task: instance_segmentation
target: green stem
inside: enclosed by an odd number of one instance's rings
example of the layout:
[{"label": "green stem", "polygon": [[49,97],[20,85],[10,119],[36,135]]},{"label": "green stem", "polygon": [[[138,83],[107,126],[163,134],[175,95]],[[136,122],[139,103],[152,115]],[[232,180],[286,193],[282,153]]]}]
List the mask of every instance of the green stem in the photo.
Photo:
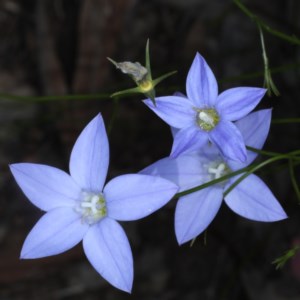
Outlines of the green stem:
[{"label": "green stem", "polygon": [[115,124],[115,121],[117,117],[119,110],[119,99],[120,98],[117,97],[113,98],[113,110],[112,117],[111,117],[107,132],[108,132],[108,135],[110,135],[114,124]]},{"label": "green stem", "polygon": [[241,10],[242,11],[255,22],[261,26],[261,28],[265,30],[272,35],[276,36],[277,37],[290,43],[300,45],[300,39],[298,39],[295,35],[291,36],[283,33],[279,31],[275,30],[271,28],[266,24],[262,21],[254,14],[243,4],[239,1],[241,0],[234,0],[234,2]]},{"label": "green stem", "polygon": [[93,99],[101,100],[105,100],[110,98],[110,94],[106,93],[96,94],[92,94],[72,95],[50,96],[25,96],[8,94],[0,93],[0,99],[5,100],[23,101],[38,102],[56,101],[67,100],[95,100]]},{"label": "green stem", "polygon": [[248,146],[245,147],[248,149],[248,150],[262,155],[274,157],[275,156],[281,155],[281,153],[267,151],[258,149]]},{"label": "green stem", "polygon": [[[287,154],[278,155],[278,156],[270,158],[259,164],[254,166],[248,171],[247,171],[228,188],[224,193],[224,197],[228,195],[238,184],[251,174],[265,166],[276,161],[284,159],[288,159],[288,160],[299,154],[300,154],[300,150],[295,150],[297,151],[293,151]],[[295,158],[298,160],[299,159],[300,161],[300,157],[298,158],[299,157]]]},{"label": "green stem", "polygon": [[245,172],[249,169],[249,167],[245,167],[247,168],[244,168],[221,177],[217,179],[215,179],[205,183],[193,188],[177,193],[174,197],[174,198],[178,198],[192,193],[208,187],[214,185],[214,184],[222,182],[230,178]]},{"label": "green stem", "polygon": [[292,185],[296,194],[299,204],[300,202],[300,190],[297,182],[295,176],[294,167],[294,163],[292,159],[289,159],[289,171]]},{"label": "green stem", "polygon": [[[255,72],[247,73],[246,74],[235,76],[227,77],[220,80],[218,81],[222,83],[223,83],[235,81],[240,80],[252,79],[254,78],[263,77],[264,75],[264,71],[259,71]],[[286,64],[276,67],[268,69],[270,70],[268,71],[272,74],[278,73],[289,70],[298,68],[300,67],[300,63],[298,62],[291,64]]]},{"label": "green stem", "polygon": [[268,88],[267,89],[268,96],[272,96],[272,93],[274,93],[274,95],[278,96],[280,95],[279,91],[275,85],[273,81],[269,66],[269,63],[267,55],[266,50],[263,33],[261,25],[258,22],[257,25],[259,32],[261,43],[262,49],[262,53],[264,65],[264,87]]},{"label": "green stem", "polygon": [[273,119],[272,122],[272,124],[285,124],[296,123],[300,123],[300,118],[276,118],[278,119]]},{"label": "green stem", "polygon": [[267,156],[271,156],[272,157],[259,164],[252,165],[230,173],[223,176],[217,179],[215,179],[190,189],[178,193],[172,198],[178,198],[195,192],[213,185],[224,181],[230,178],[240,174],[245,173],[241,177],[232,184],[224,193],[224,197],[235,187],[244,179],[251,174],[265,166],[276,161],[284,159],[292,159],[297,161],[296,166],[300,161],[300,157],[298,157],[300,150],[293,151],[286,154],[282,154],[273,152],[259,150],[248,146],[246,147],[253,152],[257,152]]}]

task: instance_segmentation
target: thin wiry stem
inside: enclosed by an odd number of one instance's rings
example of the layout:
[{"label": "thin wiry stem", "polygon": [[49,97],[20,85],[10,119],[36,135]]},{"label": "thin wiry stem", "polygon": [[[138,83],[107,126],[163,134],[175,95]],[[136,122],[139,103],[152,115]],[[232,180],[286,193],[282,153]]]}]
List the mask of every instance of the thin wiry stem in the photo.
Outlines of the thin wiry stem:
[{"label": "thin wiry stem", "polygon": [[300,157],[295,157],[300,154],[300,150],[296,150],[287,154],[277,155],[279,156],[272,157],[259,164],[254,166],[247,171],[238,179],[223,193],[224,197],[230,193],[238,184],[251,174],[265,166],[276,161],[284,159],[289,159],[293,158],[297,160],[300,160]]},{"label": "thin wiry stem", "polygon": [[272,152],[259,150],[251,147],[246,147],[250,149],[254,150],[254,152],[258,151],[267,156],[271,156],[272,157],[266,160],[261,163],[252,165],[230,173],[223,176],[217,179],[215,179],[190,189],[178,193],[172,198],[178,198],[195,192],[224,181],[239,174],[243,174],[239,179],[234,182],[223,194],[224,197],[230,193],[239,183],[251,174],[260,169],[276,161],[285,159],[290,160],[296,161],[295,165],[298,165],[298,162],[300,162],[300,150],[296,150],[288,153],[287,154],[283,154]]},{"label": "thin wiry stem", "polygon": [[272,35],[277,37],[290,43],[300,45],[300,39],[294,35],[288,35],[280,31],[276,30],[273,29],[264,22],[256,15],[251,12],[244,4],[242,4],[240,0],[234,0],[234,2],[241,10],[242,11],[255,22],[260,25],[262,29],[263,29]]},{"label": "thin wiry stem", "polygon": [[72,95],[68,95],[54,96],[56,95],[50,96],[25,96],[9,94],[0,93],[0,99],[5,100],[10,100],[24,102],[24,101],[33,102],[47,102],[52,101],[73,100],[105,100],[110,99],[110,94],[106,93],[96,94],[92,94]]},{"label": "thin wiry stem", "polygon": [[299,186],[296,179],[294,169],[294,161],[291,159],[289,159],[289,170],[291,182],[293,187],[298,200],[298,203],[300,203],[300,191]]}]

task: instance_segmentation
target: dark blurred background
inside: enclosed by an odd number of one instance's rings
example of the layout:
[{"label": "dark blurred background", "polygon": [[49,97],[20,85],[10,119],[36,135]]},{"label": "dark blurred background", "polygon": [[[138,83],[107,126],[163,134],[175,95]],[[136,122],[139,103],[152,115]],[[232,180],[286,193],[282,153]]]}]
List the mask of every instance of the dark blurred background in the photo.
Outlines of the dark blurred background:
[{"label": "dark blurred background", "polygon": [[[177,90],[185,93],[185,81],[188,70],[197,50],[204,56],[218,78],[220,91],[232,86],[263,86],[263,63],[258,30],[253,21],[248,17],[230,0],[163,0],[159,1],[133,0],[39,0],[0,0],[0,267],[0,300],[45,299],[118,299],[169,300],[173,299],[230,300],[300,300],[300,256],[297,255],[278,271],[271,262],[300,241],[300,206],[291,185],[287,168],[281,163],[269,166],[259,174],[268,184],[289,215],[289,220],[270,224],[249,221],[237,216],[224,205],[208,229],[206,245],[202,234],[190,248],[189,244],[178,247],[173,227],[175,201],[148,218],[136,222],[123,224],[130,240],[135,261],[135,277],[132,295],[128,295],[115,289],[102,279],[85,259],[81,244],[64,254],[44,259],[21,261],[19,255],[24,239],[42,213],[25,198],[10,174],[8,163],[25,162],[48,164],[67,170],[70,151],[80,131],[98,112],[102,113],[107,126],[111,125],[112,116],[116,116],[110,135],[111,160],[109,177],[138,171],[156,160],[169,154],[172,140],[168,127],[145,106],[137,96],[120,99],[118,106],[108,95],[120,89],[133,87],[131,80],[109,63],[106,57],[121,61],[127,60],[144,62],[145,41],[149,38],[153,77],[178,69],[179,73],[160,84],[157,95],[168,95]],[[271,68],[275,68],[273,79],[281,93],[280,97],[265,97],[259,107],[273,107],[274,118],[299,117],[300,108],[299,47],[265,32],[265,41]],[[250,0],[242,2],[271,27],[287,34],[300,36],[300,2],[296,0]],[[273,124],[265,149],[284,152],[300,148],[299,124]],[[75,100],[33,100],[30,96],[60,96],[64,95],[87,95]],[[9,95],[29,96],[13,101]],[[298,182],[300,177],[296,171]]]}]

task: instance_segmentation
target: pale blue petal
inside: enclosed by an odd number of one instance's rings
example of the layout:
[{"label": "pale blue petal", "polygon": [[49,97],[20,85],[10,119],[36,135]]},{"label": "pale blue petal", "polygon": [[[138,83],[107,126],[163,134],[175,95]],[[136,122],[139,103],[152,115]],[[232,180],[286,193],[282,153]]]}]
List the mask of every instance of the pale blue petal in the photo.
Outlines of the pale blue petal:
[{"label": "pale blue petal", "polygon": [[[270,127],[271,119],[271,115],[272,109],[264,109],[250,114],[244,118],[234,123],[240,131],[244,139],[246,145],[258,149],[262,148],[268,135]],[[232,170],[237,170],[245,167],[251,164],[257,156],[258,154],[254,152],[247,150],[247,160],[245,163],[241,163],[234,161],[229,160],[227,163]]]},{"label": "pale blue petal", "polygon": [[87,231],[89,227],[86,223],[82,222],[82,217],[71,208],[57,208],[50,211],[43,215],[30,232],[27,237],[23,245],[21,256],[22,259],[30,259],[50,256],[62,253],[72,248],[80,242]]},{"label": "pale blue petal", "polygon": [[[179,128],[171,127],[170,127],[173,138],[174,138],[174,137],[179,130]],[[183,97],[183,98],[187,99],[186,95],[185,95],[182,93],[177,91],[177,92],[174,93],[173,96]]]},{"label": "pale blue petal", "polygon": [[11,171],[16,181],[26,196],[34,205],[43,210],[46,211],[59,207],[68,206],[74,206],[75,201],[79,198],[81,190],[80,188],[68,174],[56,168],[45,165],[26,163],[19,163],[10,165]]},{"label": "pale blue petal", "polygon": [[70,172],[75,181],[84,189],[96,193],[101,192],[106,178],[109,161],[109,146],[104,123],[101,114],[98,114],[84,129],[78,138],[72,150],[70,161]]},{"label": "pale blue petal", "polygon": [[203,57],[198,53],[197,53],[188,74],[186,84],[186,89],[189,100],[193,101],[194,105],[199,108],[207,107],[211,107],[215,105],[218,94],[218,87],[216,79],[212,71],[208,65]]},{"label": "pale blue petal", "polygon": [[235,160],[242,162],[245,162],[247,157],[246,152],[245,144],[242,136],[240,132],[234,124],[229,121],[221,120],[218,124],[213,130],[209,132],[209,137],[212,142],[217,146],[224,158]]},{"label": "pale blue petal", "polygon": [[207,143],[208,143],[208,134],[200,129],[194,125],[189,127],[185,128],[182,129],[177,132],[174,138],[174,139],[171,152],[171,157],[176,157],[182,154],[187,153],[188,153],[199,150],[202,147]]},{"label": "pale blue petal", "polygon": [[180,129],[174,127],[170,127],[172,136],[174,140],[176,134],[178,133]]},{"label": "pale blue petal", "polygon": [[217,213],[220,207],[222,202],[222,197],[223,189],[220,185],[216,185],[204,189],[182,197],[178,201],[175,212],[175,231],[177,240],[180,245],[186,242],[191,240],[196,237],[204,231],[212,221]]},{"label": "pale blue petal", "polygon": [[235,122],[235,124],[240,131],[244,139],[246,145],[259,149],[262,148],[268,135],[270,129],[272,109],[264,109],[252,113],[247,116],[239,121]]},{"label": "pale blue petal", "polygon": [[175,194],[178,190],[178,186],[166,179],[155,176],[136,174],[129,174],[116,177],[109,182],[108,182],[104,189],[104,195],[107,205],[108,216],[121,221],[127,221],[136,220],[147,216],[154,212],[166,204]]},{"label": "pale blue petal", "polygon": [[214,144],[210,142],[209,142],[198,151],[198,154],[201,156],[206,157],[206,158],[209,162],[214,161],[220,161],[222,158],[220,154],[220,152],[217,146]]},{"label": "pale blue petal", "polygon": [[209,164],[209,160],[195,153],[190,154],[182,155],[174,159],[170,157],[164,158],[158,161],[147,167],[138,173],[162,177],[171,181],[178,185],[180,189],[179,192],[186,190],[204,183],[209,180],[205,166]]},{"label": "pale blue petal", "polygon": [[[241,182],[225,197],[225,201],[230,208],[237,214],[249,219],[257,221],[270,222],[282,220],[288,217],[270,190],[262,180],[255,175],[251,174]],[[229,182],[232,184],[232,180]]]},{"label": "pale blue petal", "polygon": [[149,99],[143,101],[146,105],[164,121],[171,126],[178,128],[184,128],[190,126],[195,122],[196,117],[196,113],[193,108],[194,106],[192,102],[186,98],[175,96],[167,96],[163,97],[159,97],[155,98],[156,105]]},{"label": "pale blue petal", "polygon": [[130,293],[132,288],[133,278],[133,261],[132,254],[129,242],[125,233],[121,226],[116,221],[109,218],[105,218],[91,227],[83,239],[83,245],[84,251],[89,261],[99,274],[113,286],[119,289]]},{"label": "pale blue petal", "polygon": [[187,96],[184,94],[178,91],[177,91],[175,92],[174,92],[173,96],[175,96],[182,97],[187,99]]},{"label": "pale blue petal", "polygon": [[245,87],[239,87],[235,88],[232,88],[225,91],[218,96],[216,104],[217,109],[224,120],[234,121],[239,119],[245,116],[253,110],[260,101],[266,92],[266,89],[261,88]]}]

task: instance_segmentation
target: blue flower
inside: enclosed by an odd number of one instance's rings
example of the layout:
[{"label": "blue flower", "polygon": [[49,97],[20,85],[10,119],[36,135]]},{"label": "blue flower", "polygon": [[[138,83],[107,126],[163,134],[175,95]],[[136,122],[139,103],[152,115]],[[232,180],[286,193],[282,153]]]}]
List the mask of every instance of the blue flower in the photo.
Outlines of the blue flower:
[{"label": "blue flower", "polygon": [[[253,162],[257,154],[248,150],[247,161],[243,163],[227,159],[225,160],[219,155],[218,150],[214,145],[209,145],[200,151],[181,155],[176,158],[169,157],[162,159],[141,171],[142,174],[149,174],[163,177],[172,181],[180,186],[180,191],[186,190],[220,177],[231,172],[244,168]],[[180,197],[177,204],[175,214],[175,232],[179,244],[182,244],[194,238],[203,232],[213,220],[217,213],[222,203],[224,191],[236,181],[240,175],[230,178],[227,182],[219,183],[187,195]],[[226,204],[237,214],[251,220],[269,222],[281,220],[287,217],[284,211],[270,190],[260,178],[253,174],[251,174],[242,181],[228,194],[224,198]],[[271,117],[271,110],[262,110],[250,114],[244,118],[236,122],[237,127],[241,133],[247,145],[259,149],[261,149],[266,139],[269,129]]]},{"label": "blue flower", "polygon": [[156,106],[148,99],[143,102],[170,126],[180,129],[175,139],[171,153],[171,157],[176,157],[180,154],[190,152],[199,149],[209,141],[216,145],[223,156],[226,158],[242,162],[246,162],[246,150],[244,141],[240,132],[232,122],[242,118],[252,111],[264,95],[267,89],[248,87],[241,87],[229,89],[218,95],[218,86],[214,75],[204,59],[199,53],[197,53],[187,77],[186,86],[187,97],[175,96],[156,97]]},{"label": "blue flower", "polygon": [[127,292],[131,291],[133,279],[133,261],[130,245],[124,231],[116,220],[123,221],[136,220],[149,215],[167,203],[179,188],[173,183],[165,179],[148,175],[134,174],[119,176],[110,180],[103,189],[109,162],[109,145],[102,116],[98,114],[85,128],[77,140],[72,151],[70,161],[70,175],[56,168],[44,165],[26,163],[12,164],[10,168],[17,182],[30,201],[36,206],[46,212],[33,228],[25,240],[21,253],[21,258],[27,259],[44,257],[59,254],[71,248],[83,240],[83,247],[87,258],[95,269],[109,282],[114,286]]}]

